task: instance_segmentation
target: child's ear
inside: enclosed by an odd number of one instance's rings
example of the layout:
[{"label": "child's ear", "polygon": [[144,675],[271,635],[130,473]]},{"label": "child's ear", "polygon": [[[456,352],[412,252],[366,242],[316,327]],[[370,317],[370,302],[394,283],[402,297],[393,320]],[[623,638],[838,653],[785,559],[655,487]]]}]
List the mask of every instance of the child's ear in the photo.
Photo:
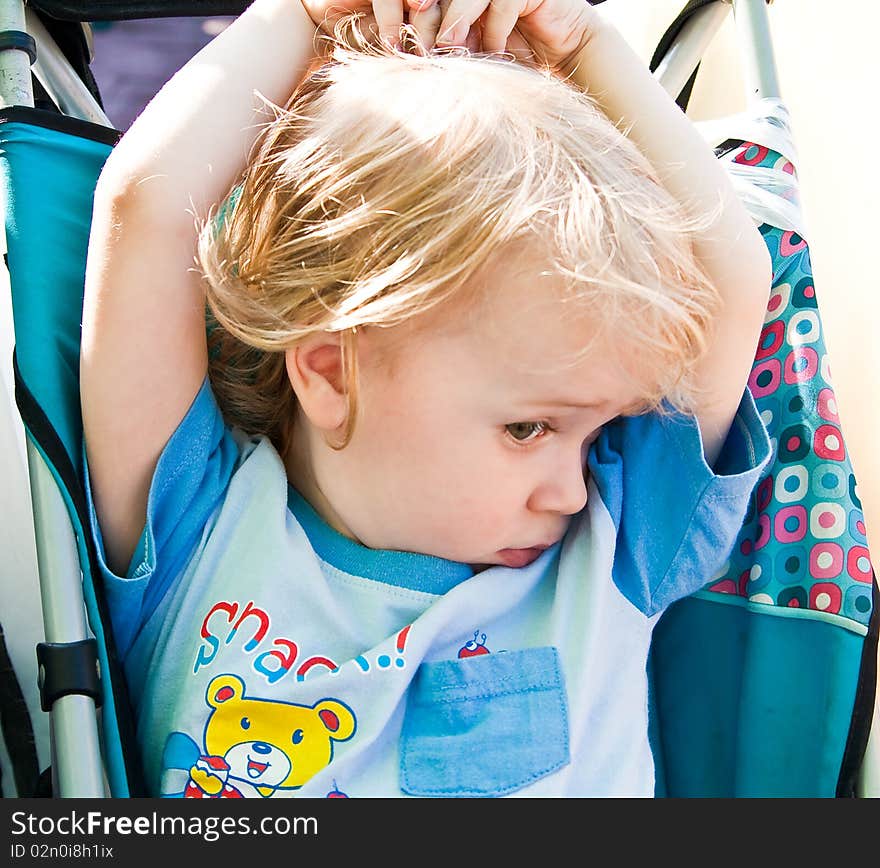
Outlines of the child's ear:
[{"label": "child's ear", "polygon": [[314,426],[326,432],[335,432],[346,422],[348,407],[344,386],[342,358],[341,333],[323,332],[312,336],[285,351],[285,360],[288,377],[302,411]]}]

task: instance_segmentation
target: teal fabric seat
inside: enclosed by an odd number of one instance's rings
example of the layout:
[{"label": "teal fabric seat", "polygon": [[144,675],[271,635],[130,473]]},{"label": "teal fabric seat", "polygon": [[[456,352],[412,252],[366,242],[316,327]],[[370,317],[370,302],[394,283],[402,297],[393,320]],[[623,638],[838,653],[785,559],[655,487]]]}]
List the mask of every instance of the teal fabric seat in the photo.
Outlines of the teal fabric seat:
[{"label": "teal fabric seat", "polygon": [[[0,168],[4,185],[8,268],[11,286],[15,341],[14,366],[17,405],[28,437],[50,468],[66,505],[76,541],[82,575],[82,599],[97,643],[103,701],[99,721],[105,755],[93,759],[102,764],[112,796],[142,795],[139,767],[126,691],[116,657],[102,592],[93,581],[95,563],[82,484],[82,430],[78,385],[80,329],[85,264],[93,194],[97,177],[119,133],[114,130],[38,109],[13,107],[0,110]],[[53,617],[64,618],[63,606]]]},{"label": "teal fabric seat", "polygon": [[[852,796],[867,741],[876,683],[878,596],[854,474],[838,419],[807,244],[798,234],[765,224],[760,228],[773,260],[773,286],[749,384],[776,452],[753,496],[753,502],[726,568],[702,591],[670,608],[657,627],[652,648],[654,745],[663,773],[658,787],[670,795],[739,796]],[[794,167],[780,153],[747,141],[728,151],[724,158],[746,167],[777,168],[794,175]]]}]

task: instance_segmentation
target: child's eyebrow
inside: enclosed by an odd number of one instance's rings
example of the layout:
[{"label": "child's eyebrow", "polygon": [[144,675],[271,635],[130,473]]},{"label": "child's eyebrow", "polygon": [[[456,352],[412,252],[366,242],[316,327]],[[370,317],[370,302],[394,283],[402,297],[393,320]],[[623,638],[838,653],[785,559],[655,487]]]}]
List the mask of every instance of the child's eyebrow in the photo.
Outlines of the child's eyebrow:
[{"label": "child's eyebrow", "polygon": [[539,408],[550,407],[555,407],[569,409],[583,409],[600,410],[608,406],[610,402],[606,400],[599,400],[587,402],[576,401],[560,398],[524,401],[524,406]]}]

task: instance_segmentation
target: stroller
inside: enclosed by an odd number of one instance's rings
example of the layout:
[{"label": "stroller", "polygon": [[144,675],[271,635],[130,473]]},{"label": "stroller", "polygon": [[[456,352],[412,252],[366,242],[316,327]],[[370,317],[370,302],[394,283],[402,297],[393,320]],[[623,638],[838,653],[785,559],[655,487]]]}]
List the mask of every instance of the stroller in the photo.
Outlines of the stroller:
[{"label": "stroller", "polygon": [[[843,797],[880,795],[880,723],[875,710],[880,597],[867,545],[864,520],[836,409],[797,191],[796,158],[769,44],[765,0],[736,0],[732,5],[747,48],[750,106],[744,114],[706,124],[703,130],[759,224],[774,263],[773,288],[749,383],[775,448],[728,562],[698,593],[672,606],[655,629],[650,659],[652,745],[655,757],[658,795],[673,797],[782,796]],[[88,22],[170,16],[239,14],[246,0],[96,0],[76,4],[58,0],[3,0],[0,52],[5,74],[0,134],[9,272],[14,320],[16,404],[25,427],[45,633],[37,649],[42,710],[51,714],[51,767],[41,778],[33,765],[16,768],[18,795],[134,797],[145,795],[129,701],[100,585],[83,489],[82,436],[78,389],[79,325],[94,181],[120,135],[103,114],[99,90],[89,69]],[[705,46],[732,8],[721,0],[690,0],[662,38],[650,66],[685,111]]]}]

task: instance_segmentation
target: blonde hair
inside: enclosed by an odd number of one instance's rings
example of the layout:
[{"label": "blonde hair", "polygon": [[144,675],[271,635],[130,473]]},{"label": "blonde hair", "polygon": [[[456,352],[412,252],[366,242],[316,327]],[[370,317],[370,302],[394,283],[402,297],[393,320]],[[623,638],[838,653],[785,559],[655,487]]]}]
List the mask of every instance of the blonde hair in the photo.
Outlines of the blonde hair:
[{"label": "blonde hair", "polygon": [[365,43],[354,19],[337,28],[329,60],[313,70],[261,134],[242,179],[225,204],[202,225],[196,259],[205,276],[209,310],[210,378],[228,423],[269,436],[283,454],[297,406],[286,373],[284,351],[316,331],[341,332],[343,365],[349,409],[343,447],[354,429],[357,412],[356,328],[397,326],[456,296],[489,257],[522,239],[539,240],[554,253],[548,265],[568,280],[572,294],[615,339],[638,354],[640,369],[651,373],[644,386],[645,410],[667,401],[678,410],[689,410],[693,398],[692,365],[706,348],[707,332],[719,300],[690,251],[693,226],[659,182],[647,160],[586,95],[549,72],[501,57],[475,56],[462,50],[416,54]]}]

